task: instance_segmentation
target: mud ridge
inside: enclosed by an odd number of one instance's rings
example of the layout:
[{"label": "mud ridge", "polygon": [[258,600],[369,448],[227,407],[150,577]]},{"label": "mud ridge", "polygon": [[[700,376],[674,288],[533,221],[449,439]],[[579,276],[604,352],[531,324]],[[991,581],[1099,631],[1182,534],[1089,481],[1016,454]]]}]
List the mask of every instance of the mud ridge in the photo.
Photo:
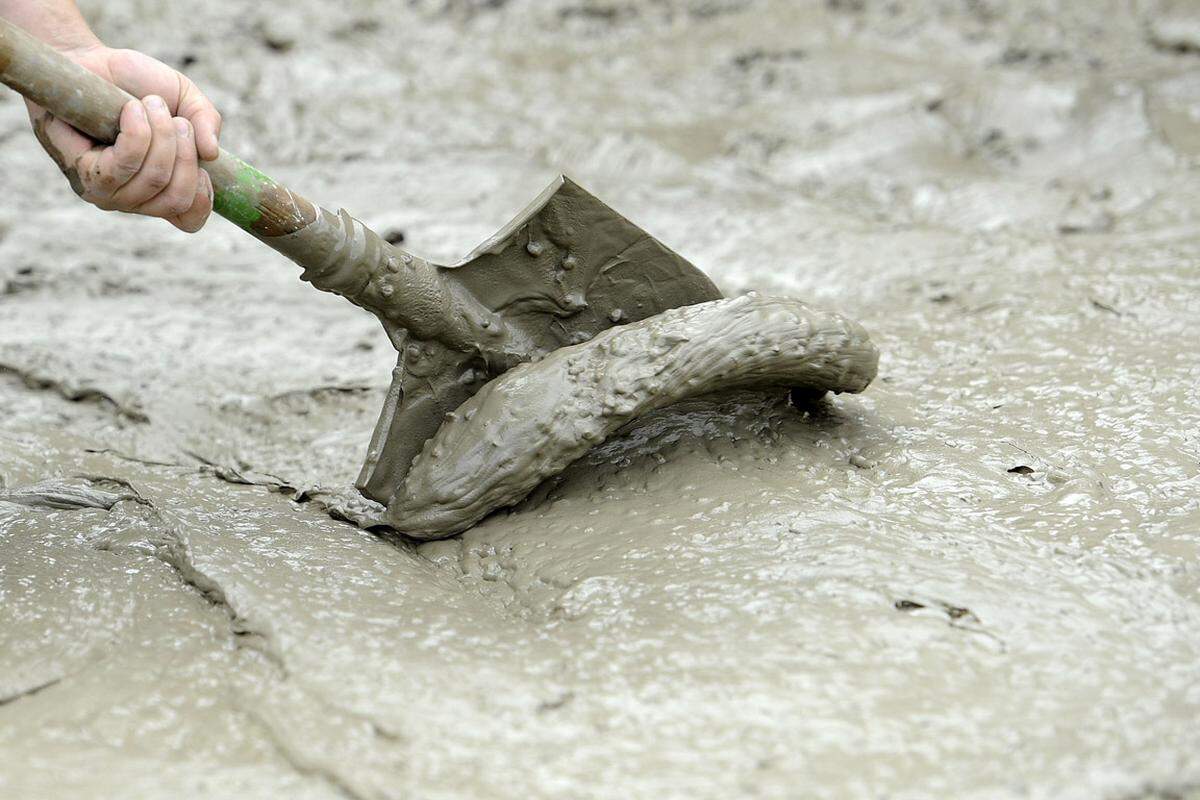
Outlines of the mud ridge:
[{"label": "mud ridge", "polygon": [[146,500],[127,482],[119,479],[89,476],[79,476],[79,480],[74,482],[51,480],[25,487],[6,490],[0,489],[0,502],[7,502],[35,508],[54,510],[72,510],[88,508],[110,511],[117,503],[128,500],[145,504]]},{"label": "mud ridge", "polygon": [[285,714],[315,714],[324,727],[332,727],[335,722],[365,725],[382,747],[391,747],[408,741],[403,736],[389,729],[379,720],[369,715],[344,708],[321,693],[302,684],[296,676],[282,678],[275,686],[275,696],[265,704],[249,704],[245,710],[249,719],[263,731],[274,750],[298,774],[322,780],[343,796],[355,800],[397,800],[399,794],[381,789],[368,778],[359,778],[363,773],[361,764],[344,762],[336,749],[315,748],[303,738],[297,738],[293,724],[286,719],[277,718],[276,713],[281,711]]},{"label": "mud ridge", "polygon": [[245,619],[232,604],[221,584],[196,566],[185,536],[177,527],[168,522],[154,504],[142,496],[130,482],[121,479],[98,476],[83,476],[79,481],[48,480],[28,487],[0,491],[0,502],[8,502],[50,511],[93,509],[115,512],[125,502],[132,502],[139,510],[131,513],[156,531],[156,535],[148,541],[150,552],[137,548],[100,542],[92,544],[100,551],[131,551],[144,555],[150,555],[173,569],[183,583],[196,591],[207,601],[224,612],[229,617],[230,633],[239,648],[248,647],[260,652],[287,677],[287,671],[282,656],[266,634],[247,626]]},{"label": "mud ridge", "polygon": [[286,678],[288,673],[283,657],[268,634],[251,628],[246,620],[232,604],[220,583],[197,567],[184,534],[175,526],[166,521],[158,510],[151,505],[150,509],[164,535],[154,548],[154,556],[174,569],[184,583],[198,592],[213,605],[223,611],[229,617],[230,633],[237,647],[252,649],[261,654],[280,671],[282,677]]},{"label": "mud ridge", "polygon": [[53,687],[61,683],[66,677],[57,677],[9,696],[0,698],[0,707],[8,705],[23,699],[37,694],[45,690]]},{"label": "mud ridge", "polygon": [[0,362],[0,374],[7,373],[19,378],[28,389],[54,392],[70,402],[94,402],[113,411],[120,417],[135,423],[146,424],[150,422],[150,418],[136,401],[119,399],[115,394],[88,382],[59,377],[41,372],[36,369]]},{"label": "mud ridge", "polygon": [[386,528],[388,524],[381,519],[384,507],[361,496],[353,489],[334,489],[315,484],[307,486],[268,473],[217,463],[190,451],[191,456],[202,462],[200,472],[230,484],[262,487],[274,493],[280,494],[297,503],[310,504],[335,520],[352,524],[365,530]]},{"label": "mud ridge", "polygon": [[320,780],[348,800],[381,800],[376,797],[360,791],[334,769],[317,763],[300,752],[284,737],[280,736],[275,726],[259,713],[252,709],[246,709],[246,716],[263,731],[275,753],[287,763],[289,767],[299,775]]}]

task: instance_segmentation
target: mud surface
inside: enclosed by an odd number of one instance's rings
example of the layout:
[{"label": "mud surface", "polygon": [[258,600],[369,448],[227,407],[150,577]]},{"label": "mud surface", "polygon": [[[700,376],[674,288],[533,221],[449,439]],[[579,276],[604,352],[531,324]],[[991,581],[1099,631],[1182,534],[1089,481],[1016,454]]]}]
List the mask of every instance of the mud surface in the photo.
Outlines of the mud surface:
[{"label": "mud surface", "polygon": [[431,0],[409,4],[302,2],[247,19],[244,4],[86,3],[103,36],[187,66],[226,112],[226,145],[324,204],[344,207],[428,258],[451,262],[498,227],[562,170],[709,273],[728,296],[754,289],[837,308],[865,324],[884,357],[872,389],[797,412],[780,399],[737,393],[657,412],[464,537],[415,547],[338,521],[387,386],[395,353],[371,316],[299,282],[294,266],[222,223],[190,241],[159,222],[102,215],[78,204],[28,134],[17,99],[0,94],[0,479],[0,570],[0,797],[658,797],[809,796],[1134,798],[1191,796],[1200,784],[1200,404],[1199,204],[1200,24],[1188,4],[935,2],[684,0],[639,3]]}]

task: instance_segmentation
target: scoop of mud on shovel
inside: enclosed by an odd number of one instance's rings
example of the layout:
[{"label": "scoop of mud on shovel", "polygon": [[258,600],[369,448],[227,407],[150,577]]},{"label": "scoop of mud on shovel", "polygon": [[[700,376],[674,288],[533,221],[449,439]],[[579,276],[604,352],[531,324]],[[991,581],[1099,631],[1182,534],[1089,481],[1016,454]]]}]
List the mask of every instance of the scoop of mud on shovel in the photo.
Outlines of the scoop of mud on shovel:
[{"label": "scoop of mud on shovel", "polygon": [[[327,255],[312,251],[301,263],[307,266],[302,277],[322,289],[337,292],[379,316],[399,354],[392,383],[356,485],[365,496],[386,505],[403,482],[413,460],[446,417],[491,379],[521,363],[537,360],[562,347],[578,344],[613,326],[636,322],[668,309],[721,298],[720,292],[701,271],[569,178],[561,175],[507,225],[456,264],[440,267],[397,251],[344,212],[322,222],[340,231],[330,242],[353,242],[353,246],[333,245]],[[428,316],[458,319],[466,335],[457,338],[417,327],[404,312],[413,302],[411,271],[427,273],[432,298],[441,293],[458,305],[438,306]]]},{"label": "scoop of mud on shovel", "polygon": [[538,362],[521,365],[491,381],[454,411],[423,447],[387,509],[382,521],[411,537],[436,540],[467,529],[494,510],[520,502],[538,483],[557,473],[635,417],[687,398],[720,390],[762,387],[798,388],[810,392],[862,392],[876,375],[878,353],[862,326],[840,315],[812,308],[796,300],[750,295],[668,310],[640,322],[607,330],[585,343],[556,350]]}]

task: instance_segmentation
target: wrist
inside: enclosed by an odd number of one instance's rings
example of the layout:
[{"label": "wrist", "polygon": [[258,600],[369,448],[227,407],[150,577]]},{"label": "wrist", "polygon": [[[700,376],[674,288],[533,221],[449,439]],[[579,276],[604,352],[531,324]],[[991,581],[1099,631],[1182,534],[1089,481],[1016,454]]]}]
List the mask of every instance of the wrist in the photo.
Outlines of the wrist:
[{"label": "wrist", "polygon": [[87,28],[80,31],[66,31],[47,38],[47,44],[59,51],[69,58],[77,61],[101,51],[109,49]]}]

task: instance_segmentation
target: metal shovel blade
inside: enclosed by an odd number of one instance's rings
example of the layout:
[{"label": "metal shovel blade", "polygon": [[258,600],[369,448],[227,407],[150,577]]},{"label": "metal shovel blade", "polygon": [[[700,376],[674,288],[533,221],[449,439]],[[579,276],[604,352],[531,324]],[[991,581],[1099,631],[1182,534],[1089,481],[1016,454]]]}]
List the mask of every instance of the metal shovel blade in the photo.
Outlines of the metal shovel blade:
[{"label": "metal shovel blade", "polygon": [[[457,264],[438,268],[444,280],[499,315],[520,343],[515,360],[530,362],[559,347],[584,342],[608,327],[640,320],[670,308],[719,299],[721,294],[705,274],[565,176],[560,176],[511,222]],[[414,458],[445,417],[485,383],[513,364],[491,364],[477,351],[461,351],[436,341],[419,341],[396,330],[388,330],[400,351],[387,399],[371,439],[368,455],[356,484],[365,496],[386,505],[405,477]]]}]

